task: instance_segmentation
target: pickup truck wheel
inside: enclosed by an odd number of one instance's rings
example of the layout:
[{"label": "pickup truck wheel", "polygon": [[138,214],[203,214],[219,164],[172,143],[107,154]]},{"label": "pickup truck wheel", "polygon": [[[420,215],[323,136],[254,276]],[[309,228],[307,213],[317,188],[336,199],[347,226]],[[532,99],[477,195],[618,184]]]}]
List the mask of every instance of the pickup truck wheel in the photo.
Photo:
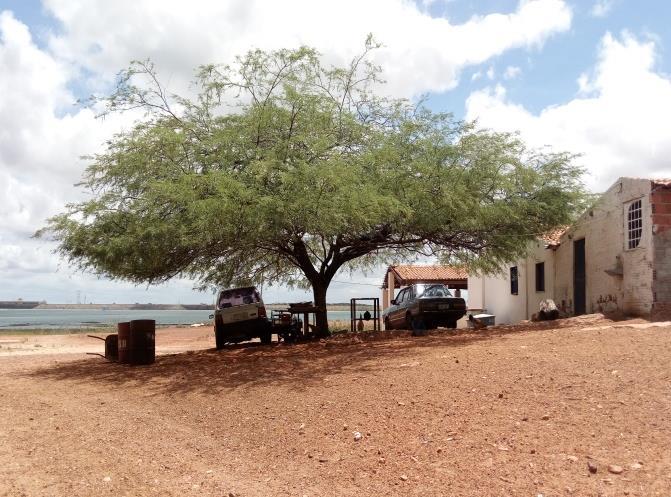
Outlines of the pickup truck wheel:
[{"label": "pickup truck wheel", "polygon": [[454,329],[458,328],[457,327],[457,322],[455,321],[451,321],[447,323],[447,328]]},{"label": "pickup truck wheel", "polygon": [[413,326],[413,319],[410,313],[409,312],[406,314],[405,325],[406,329],[412,330]]},{"label": "pickup truck wheel", "polygon": [[389,317],[385,317],[384,322],[385,331],[389,331],[392,330],[392,327]]}]

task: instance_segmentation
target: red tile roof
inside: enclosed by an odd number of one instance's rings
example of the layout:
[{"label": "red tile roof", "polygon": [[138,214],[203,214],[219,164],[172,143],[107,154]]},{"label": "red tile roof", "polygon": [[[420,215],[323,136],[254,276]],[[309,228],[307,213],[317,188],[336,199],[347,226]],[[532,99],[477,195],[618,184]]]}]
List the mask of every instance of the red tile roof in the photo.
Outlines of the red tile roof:
[{"label": "red tile roof", "polygon": [[539,238],[549,246],[558,246],[560,243],[560,239],[563,234],[568,230],[569,226],[563,226],[551,231],[545,233],[539,237]]},{"label": "red tile roof", "polygon": [[[402,286],[416,282],[438,282],[460,280],[467,281],[468,275],[465,269],[451,266],[435,265],[397,265],[395,266],[389,266],[387,273],[392,270],[395,274],[396,279],[402,280]],[[383,287],[387,287],[387,280],[386,275],[383,283]]]}]

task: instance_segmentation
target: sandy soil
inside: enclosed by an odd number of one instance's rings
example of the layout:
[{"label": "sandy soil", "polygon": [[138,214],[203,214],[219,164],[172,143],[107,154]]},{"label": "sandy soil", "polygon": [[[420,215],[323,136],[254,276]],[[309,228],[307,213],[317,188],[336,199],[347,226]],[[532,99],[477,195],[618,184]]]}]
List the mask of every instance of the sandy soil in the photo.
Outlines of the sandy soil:
[{"label": "sandy soil", "polygon": [[[110,363],[82,352],[100,350],[102,342],[75,335],[29,337],[34,354],[14,350],[0,358],[0,496],[370,496],[387,495],[410,496],[671,496],[671,325],[636,321],[615,323],[593,316],[547,324],[499,327],[478,332],[454,331],[413,338],[403,331],[289,346],[239,346],[215,352],[210,328],[167,330],[156,335],[160,355],[153,366],[131,367]],[[596,474],[589,471],[588,462],[596,467]]]},{"label": "sandy soil", "polygon": [[[0,334],[0,360],[4,357],[32,355],[77,354],[97,353],[104,354],[104,342],[87,336],[92,335],[103,338],[112,331],[93,330],[87,333],[59,334],[28,334],[24,332],[14,335],[7,333]],[[214,347],[214,334],[211,326],[203,326],[201,327],[172,327],[158,328],[156,332],[156,354],[161,355],[180,352],[205,349]]]}]

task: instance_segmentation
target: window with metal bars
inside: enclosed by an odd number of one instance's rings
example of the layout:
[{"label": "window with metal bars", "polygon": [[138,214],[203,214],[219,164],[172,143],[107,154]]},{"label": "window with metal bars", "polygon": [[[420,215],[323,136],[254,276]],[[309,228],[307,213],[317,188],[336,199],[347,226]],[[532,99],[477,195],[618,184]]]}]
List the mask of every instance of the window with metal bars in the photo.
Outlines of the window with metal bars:
[{"label": "window with metal bars", "polygon": [[627,212],[627,222],[628,244],[628,249],[633,249],[639,246],[642,235],[642,203],[640,199],[630,203]]}]

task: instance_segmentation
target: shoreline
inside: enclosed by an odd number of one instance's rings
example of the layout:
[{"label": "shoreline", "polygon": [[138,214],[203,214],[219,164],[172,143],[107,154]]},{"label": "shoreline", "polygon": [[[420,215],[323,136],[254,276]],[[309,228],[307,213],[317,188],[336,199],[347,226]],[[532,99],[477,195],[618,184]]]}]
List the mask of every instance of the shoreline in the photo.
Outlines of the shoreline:
[{"label": "shoreline", "polygon": [[[98,310],[102,311],[109,310],[208,310],[214,311],[214,304],[142,304],[138,303],[134,304],[55,304],[41,303],[33,306],[0,306],[0,310]],[[334,303],[332,304],[327,304],[327,311],[346,311],[350,310],[350,305],[346,303]],[[269,309],[284,309],[288,307],[290,303],[269,303],[264,305]],[[357,310],[372,310],[374,306],[367,304],[357,304]]]}]

